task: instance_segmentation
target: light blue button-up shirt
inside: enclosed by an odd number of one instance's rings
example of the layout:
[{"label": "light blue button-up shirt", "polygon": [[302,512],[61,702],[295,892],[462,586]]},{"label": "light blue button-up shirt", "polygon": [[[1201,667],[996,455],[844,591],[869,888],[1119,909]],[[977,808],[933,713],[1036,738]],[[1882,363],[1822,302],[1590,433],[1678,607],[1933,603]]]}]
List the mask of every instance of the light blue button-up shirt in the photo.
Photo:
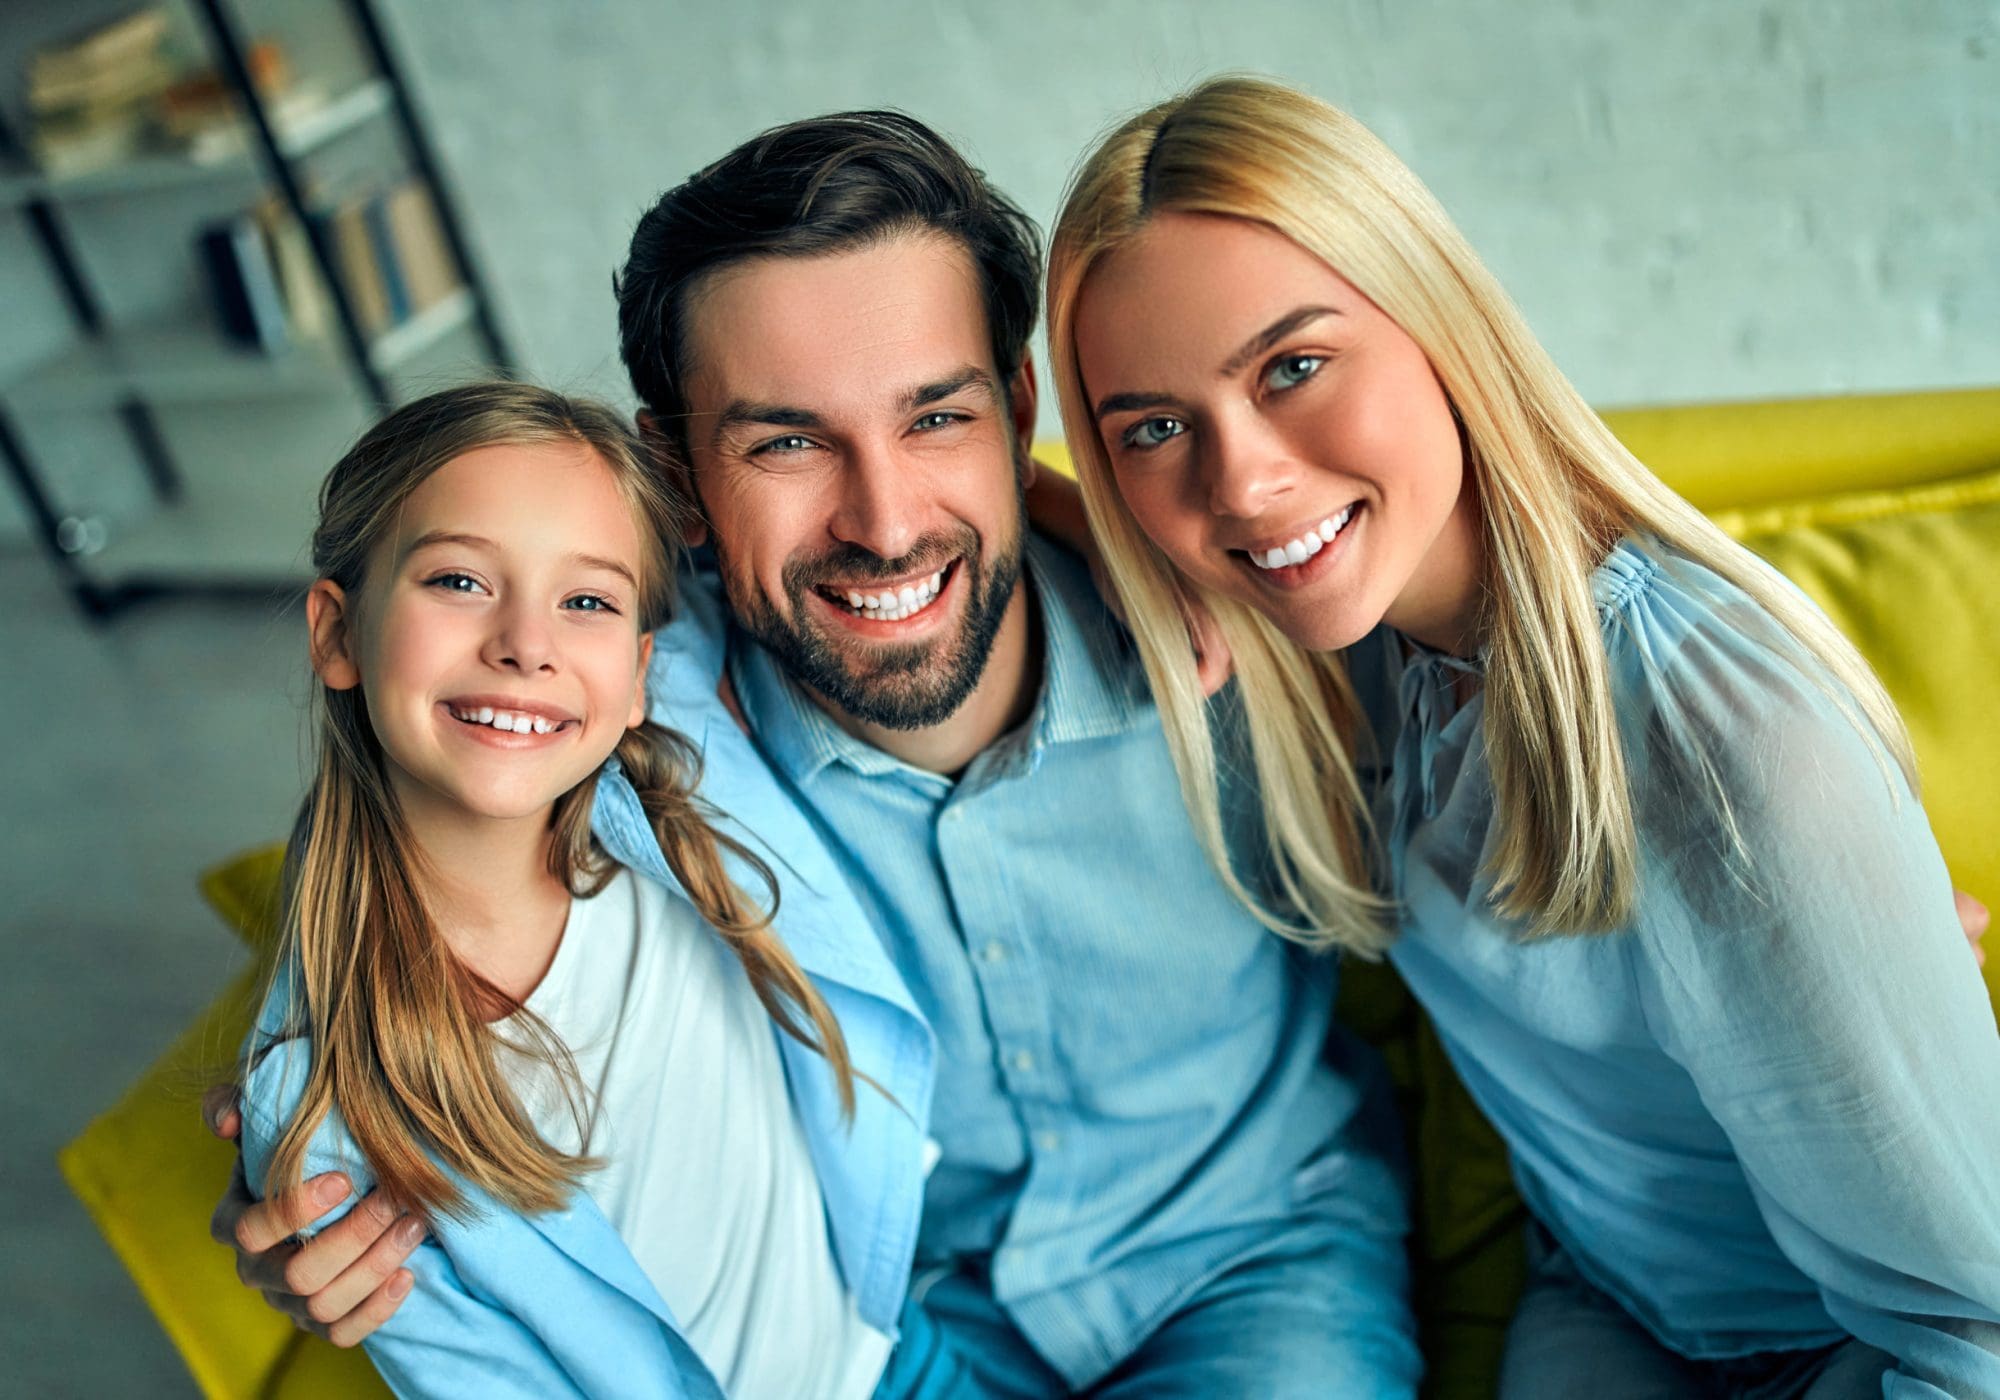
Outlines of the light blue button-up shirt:
[{"label": "light blue button-up shirt", "polygon": [[[1402,1191],[1379,1143],[1362,1140],[1362,1092],[1325,1063],[1332,969],[1265,931],[1224,891],[1197,844],[1138,660],[1074,558],[1038,540],[1029,546],[1027,575],[1045,659],[1041,696],[1026,724],[985,751],[955,780],[909,766],[843,732],[752,643],[732,649],[732,680],[763,750],[818,829],[937,1040],[937,1078],[928,1127],[943,1152],[925,1193],[919,1263],[986,1258],[996,1299],[1022,1333],[1074,1385],[1100,1378],[1203,1282],[1298,1230],[1402,1231]],[[1389,1326],[1407,1328],[1400,1279],[1372,1281]]]},{"label": "light blue button-up shirt", "polygon": [[[1718,575],[1658,547],[1624,541],[1594,576],[1640,834],[1640,896],[1633,924],[1611,934],[1527,940],[1492,912],[1482,868],[1494,841],[1494,800],[1478,695],[1458,705],[1452,683],[1467,666],[1421,650],[1401,672],[1400,721],[1385,817],[1405,922],[1391,957],[1432,1017],[1460,1075],[1507,1142],[1527,1204],[1590,1279],[1674,1351],[1700,1359],[1815,1346],[1852,1334],[1898,1358],[1883,1390],[1891,1398],[2000,1397],[2000,1035],[1953,910],[1950,882],[1919,802],[1883,768],[1766,614]],[[1710,774],[1732,809],[1743,843],[1737,853],[1717,816]]]}]

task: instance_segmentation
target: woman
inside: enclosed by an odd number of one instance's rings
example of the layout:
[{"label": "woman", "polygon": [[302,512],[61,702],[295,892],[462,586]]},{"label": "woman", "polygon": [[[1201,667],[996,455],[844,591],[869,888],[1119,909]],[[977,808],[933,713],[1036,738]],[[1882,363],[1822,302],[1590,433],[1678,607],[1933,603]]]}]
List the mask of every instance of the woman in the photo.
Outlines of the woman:
[{"label": "woman", "polygon": [[[1287,912],[1273,927],[1364,952],[1384,946],[1435,1021],[1462,1077],[1505,1138],[1537,1229],[1535,1274],[1510,1336],[1503,1394],[2000,1395],[2000,1038],[1956,924],[1948,879],[1913,790],[1911,749],[1893,705],[1859,656],[1820,613],[1632,459],[1565,381],[1432,198],[1382,143],[1345,115],[1279,85],[1216,80],[1127,122],[1091,153],[1068,195],[1051,244],[1051,361],[1090,519],[1145,655],[1196,819],[1221,867],[1215,769],[1184,618],[1208,616],[1234,655]],[[1360,764],[1387,759],[1378,873]],[[1381,751],[1349,748],[1373,719]]]}]

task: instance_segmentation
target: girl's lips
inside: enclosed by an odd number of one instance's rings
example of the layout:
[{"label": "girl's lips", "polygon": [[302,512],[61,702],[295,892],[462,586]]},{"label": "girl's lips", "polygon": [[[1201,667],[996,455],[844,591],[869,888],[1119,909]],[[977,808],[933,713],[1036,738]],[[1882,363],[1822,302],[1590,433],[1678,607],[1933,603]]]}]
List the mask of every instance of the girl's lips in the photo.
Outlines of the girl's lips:
[{"label": "girl's lips", "polygon": [[581,727],[580,721],[573,718],[552,719],[547,712],[536,714],[524,709],[508,711],[489,706],[467,706],[455,700],[438,703],[437,709],[449,723],[452,730],[474,741],[505,749],[525,749],[555,742]]}]

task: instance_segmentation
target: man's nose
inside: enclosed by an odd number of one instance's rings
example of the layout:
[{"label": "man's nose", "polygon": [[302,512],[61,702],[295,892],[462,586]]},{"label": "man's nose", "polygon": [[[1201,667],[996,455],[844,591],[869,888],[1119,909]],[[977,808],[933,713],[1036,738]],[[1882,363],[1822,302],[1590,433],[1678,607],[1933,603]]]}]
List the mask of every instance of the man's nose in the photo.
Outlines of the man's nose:
[{"label": "man's nose", "polygon": [[908,469],[891,448],[870,446],[853,450],[844,468],[836,514],[829,528],[841,542],[863,548],[883,559],[899,559],[910,551],[923,533],[924,509],[922,474]]},{"label": "man's nose", "polygon": [[484,648],[484,658],[490,666],[524,675],[551,673],[556,669],[557,652],[550,621],[539,608],[525,602],[506,603],[496,614],[495,627]]}]

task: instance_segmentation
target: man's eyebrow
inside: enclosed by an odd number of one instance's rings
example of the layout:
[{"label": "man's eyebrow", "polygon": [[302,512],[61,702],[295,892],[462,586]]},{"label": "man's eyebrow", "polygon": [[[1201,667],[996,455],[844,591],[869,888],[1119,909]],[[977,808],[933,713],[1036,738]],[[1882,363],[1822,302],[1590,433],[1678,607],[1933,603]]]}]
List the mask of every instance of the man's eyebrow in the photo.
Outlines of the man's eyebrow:
[{"label": "man's eyebrow", "polygon": [[723,435],[733,429],[752,426],[800,428],[816,430],[825,426],[820,416],[808,410],[781,404],[738,399],[731,402],[718,414],[712,433],[712,442],[719,443]]},{"label": "man's eyebrow", "polygon": [[1300,307],[1280,317],[1246,341],[1220,368],[1219,375],[1226,378],[1235,374],[1282,339],[1321,317],[1342,314],[1337,308],[1321,305],[1310,305]]},{"label": "man's eyebrow", "polygon": [[935,403],[970,389],[981,391],[991,400],[997,401],[999,396],[992,373],[975,366],[967,364],[941,379],[917,386],[903,395],[900,407],[906,412]]}]

